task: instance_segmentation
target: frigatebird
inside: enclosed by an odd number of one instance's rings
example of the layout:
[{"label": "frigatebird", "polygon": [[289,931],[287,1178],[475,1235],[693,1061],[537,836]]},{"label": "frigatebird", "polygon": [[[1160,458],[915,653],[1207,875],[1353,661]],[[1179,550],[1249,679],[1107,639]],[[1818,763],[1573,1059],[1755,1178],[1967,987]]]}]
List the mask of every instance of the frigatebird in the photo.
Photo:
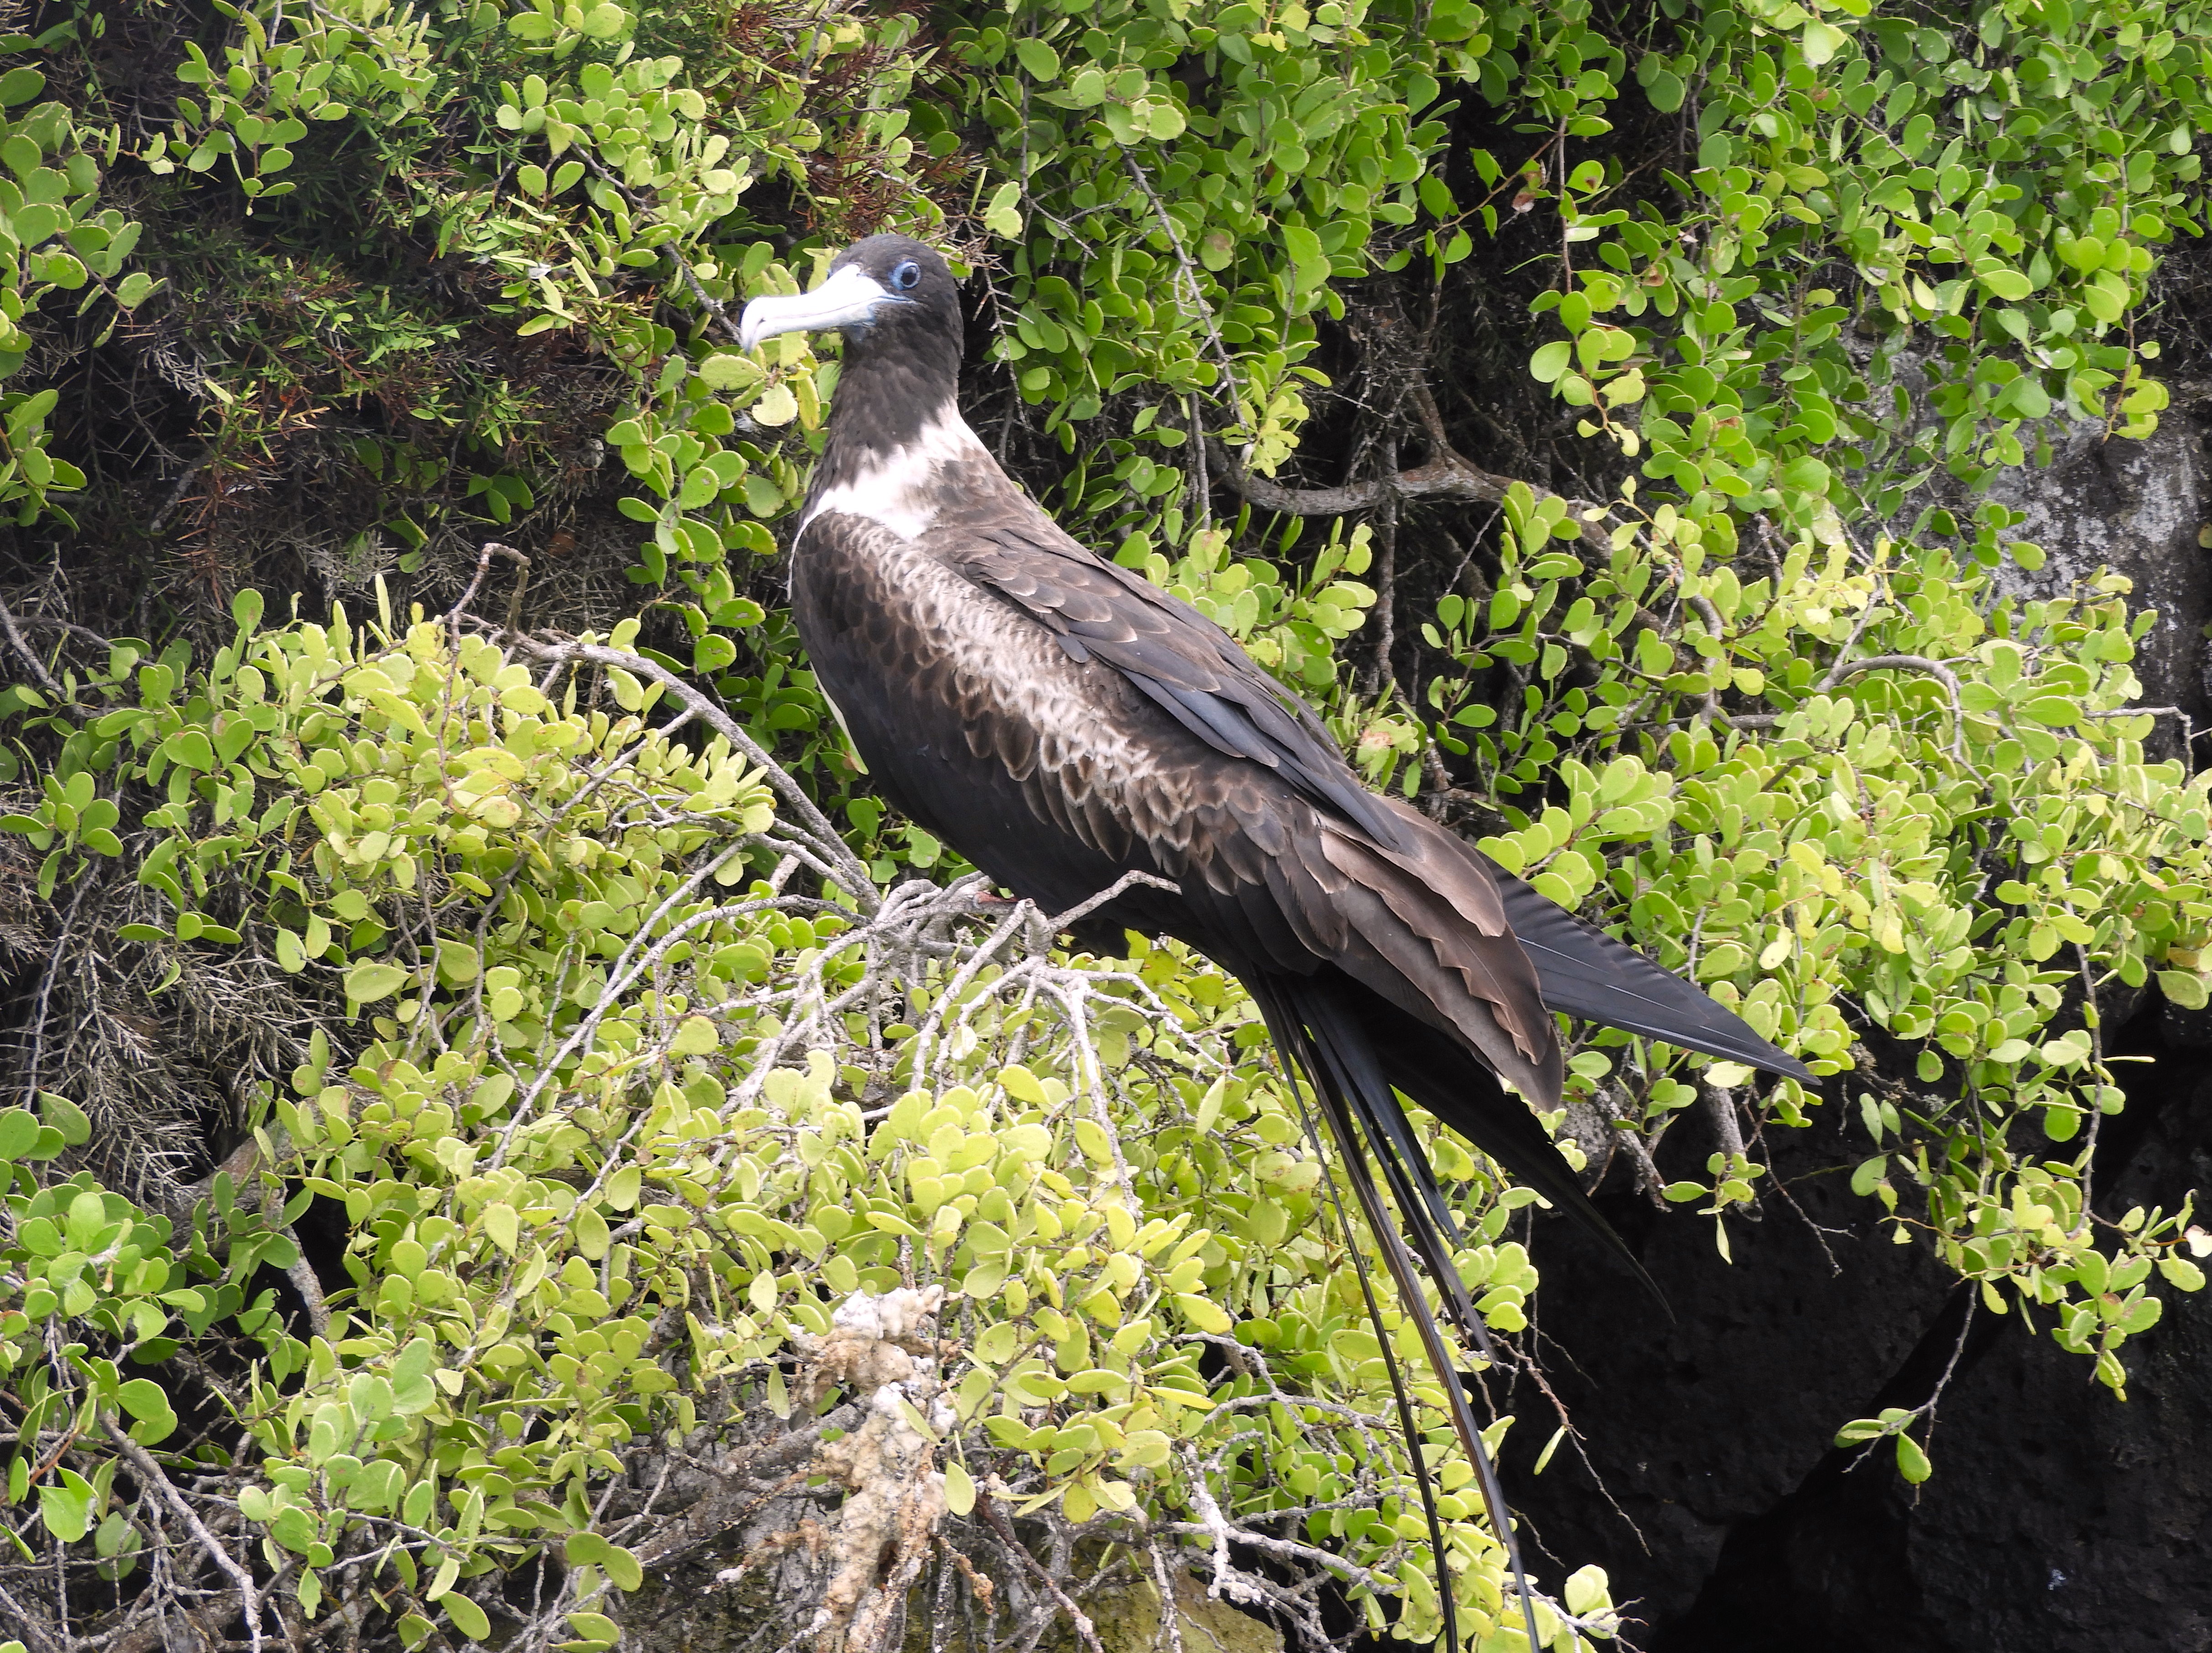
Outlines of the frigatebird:
[{"label": "frigatebird", "polygon": [[1707,994],[1554,903],[1417,810],[1365,789],[1311,709],[1197,611],[1077,542],[1008,477],[963,420],[956,398],[964,331],[955,277],[939,253],[913,238],[882,234],[844,249],[811,292],[753,300],[741,317],[742,347],[796,330],[842,332],[845,346],[825,439],[792,542],[793,617],[818,680],[874,781],[894,805],[1045,914],[1065,912],[1138,872],[1167,884],[1130,884],[1079,935],[1094,944],[1130,930],[1177,938],[1241,980],[1283,1054],[1307,1079],[1341,1152],[1339,1156],[1483,1480],[1497,1536],[1514,1553],[1511,1528],[1461,1383],[1364,1158],[1380,1164],[1410,1243],[1464,1339],[1486,1349],[1486,1334],[1451,1261],[1458,1231],[1399,1097],[1408,1097],[1626,1255],[1531,1111],[1559,1105],[1565,1074],[1555,1011],[1810,1082],[1812,1074]]}]

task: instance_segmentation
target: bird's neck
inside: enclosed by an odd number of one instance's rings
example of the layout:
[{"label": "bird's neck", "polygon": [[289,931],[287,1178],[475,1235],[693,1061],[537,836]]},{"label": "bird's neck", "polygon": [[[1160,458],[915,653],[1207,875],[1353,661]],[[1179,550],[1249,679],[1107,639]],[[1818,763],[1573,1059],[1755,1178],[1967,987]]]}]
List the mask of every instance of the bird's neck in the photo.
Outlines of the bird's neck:
[{"label": "bird's neck", "polygon": [[902,352],[878,351],[854,340],[848,347],[831,410],[824,450],[814,471],[800,526],[829,511],[869,518],[908,540],[943,522],[964,516],[983,501],[1013,487],[957,410],[955,374]]},{"label": "bird's neck", "polygon": [[949,409],[955,412],[959,359],[957,341],[939,341],[912,328],[888,329],[872,327],[848,333],[823,456],[815,471],[814,493],[848,483],[894,454],[912,447]]}]

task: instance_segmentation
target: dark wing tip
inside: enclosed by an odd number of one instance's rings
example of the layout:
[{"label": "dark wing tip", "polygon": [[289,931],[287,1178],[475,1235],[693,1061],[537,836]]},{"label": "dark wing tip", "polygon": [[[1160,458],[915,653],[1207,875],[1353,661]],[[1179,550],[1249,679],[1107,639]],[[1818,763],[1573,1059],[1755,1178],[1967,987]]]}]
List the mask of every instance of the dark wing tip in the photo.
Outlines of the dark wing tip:
[{"label": "dark wing tip", "polygon": [[1820,1081],[1805,1065],[1759,1034],[1741,1017],[1685,978],[1668,971],[1626,944],[1597,929],[1537,891],[1531,884],[1491,862],[1511,929],[1534,967],[1547,1009],[1662,1041],[1814,1085]]}]

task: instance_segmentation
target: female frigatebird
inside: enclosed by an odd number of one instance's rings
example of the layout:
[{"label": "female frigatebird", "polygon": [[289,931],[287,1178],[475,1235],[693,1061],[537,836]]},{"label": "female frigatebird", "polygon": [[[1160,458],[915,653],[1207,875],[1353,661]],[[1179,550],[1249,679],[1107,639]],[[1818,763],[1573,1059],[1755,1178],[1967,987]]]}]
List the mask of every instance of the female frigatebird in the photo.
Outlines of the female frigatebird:
[{"label": "female frigatebird", "polygon": [[793,617],[818,678],[871,775],[891,803],[1046,914],[1066,911],[1137,871],[1175,886],[1131,885],[1083,933],[1167,933],[1207,956],[1245,984],[1280,1049],[1312,1085],[1355,1190],[1486,1487],[1499,1541],[1513,1541],[1464,1393],[1364,1156],[1381,1164],[1412,1244],[1464,1338],[1486,1339],[1451,1261],[1456,1226],[1398,1098],[1402,1092],[1504,1164],[1514,1176],[1624,1251],[1530,1110],[1559,1106],[1565,1072],[1555,1011],[1809,1081],[1811,1073],[1704,993],[1570,914],[1412,808],[1365,790],[1312,711],[1198,611],[1077,543],[1006,476],[963,419],[955,398],[964,333],[955,280],[943,258],[916,240],[884,234],[848,247],[810,293],[754,299],[740,322],[744,347],[792,330],[837,331],[846,342],[825,441],[793,541]]}]

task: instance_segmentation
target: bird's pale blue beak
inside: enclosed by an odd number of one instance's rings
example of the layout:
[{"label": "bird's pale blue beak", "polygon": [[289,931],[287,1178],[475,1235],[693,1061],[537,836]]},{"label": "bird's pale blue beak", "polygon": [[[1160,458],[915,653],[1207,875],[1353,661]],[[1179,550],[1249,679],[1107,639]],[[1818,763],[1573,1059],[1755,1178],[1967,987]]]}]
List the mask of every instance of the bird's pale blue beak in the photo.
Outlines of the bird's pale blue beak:
[{"label": "bird's pale blue beak", "polygon": [[854,264],[838,267],[820,284],[803,295],[763,296],[748,302],[741,316],[739,345],[750,351],[769,337],[797,331],[833,331],[865,326],[872,320],[878,307],[890,302],[909,302],[891,293]]}]

